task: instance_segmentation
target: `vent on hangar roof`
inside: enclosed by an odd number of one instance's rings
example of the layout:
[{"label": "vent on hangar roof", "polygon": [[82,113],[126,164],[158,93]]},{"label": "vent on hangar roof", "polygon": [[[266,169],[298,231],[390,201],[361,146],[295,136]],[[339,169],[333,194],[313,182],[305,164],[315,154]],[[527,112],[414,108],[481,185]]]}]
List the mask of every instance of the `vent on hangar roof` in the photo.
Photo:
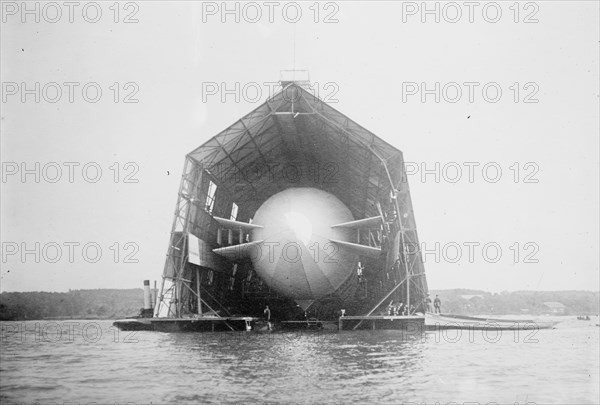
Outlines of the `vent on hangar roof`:
[{"label": "vent on hangar roof", "polygon": [[280,80],[281,86],[285,88],[285,87],[291,83],[294,83],[306,89],[310,89],[310,76],[308,70],[280,70]]}]

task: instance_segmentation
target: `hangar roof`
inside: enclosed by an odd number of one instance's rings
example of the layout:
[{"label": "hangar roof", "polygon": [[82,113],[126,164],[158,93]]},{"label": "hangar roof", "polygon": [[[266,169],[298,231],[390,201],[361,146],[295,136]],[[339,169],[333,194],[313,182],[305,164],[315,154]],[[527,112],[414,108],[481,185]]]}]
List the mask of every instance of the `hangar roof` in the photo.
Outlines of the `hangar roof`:
[{"label": "hangar roof", "polygon": [[377,202],[389,200],[391,183],[399,190],[402,178],[403,160],[401,152],[324,102],[297,82],[284,82],[282,90],[271,97],[258,107],[188,154],[188,157],[198,162],[213,175],[220,185],[225,187],[253,213],[269,197],[289,187],[315,187],[332,193],[347,205],[356,219],[378,215]]}]

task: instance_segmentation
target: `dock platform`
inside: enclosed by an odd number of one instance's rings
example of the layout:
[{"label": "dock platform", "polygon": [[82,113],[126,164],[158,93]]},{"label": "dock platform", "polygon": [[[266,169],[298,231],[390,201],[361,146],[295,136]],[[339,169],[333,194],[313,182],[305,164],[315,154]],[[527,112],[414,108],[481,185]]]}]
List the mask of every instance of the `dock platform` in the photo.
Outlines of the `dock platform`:
[{"label": "dock platform", "polygon": [[244,316],[221,317],[213,316],[182,318],[133,318],[117,320],[112,324],[121,330],[130,331],[145,330],[167,332],[211,332],[234,331],[263,331],[274,330],[281,331],[304,330],[337,330],[341,331],[356,330],[398,330],[411,333],[417,333],[447,329],[494,330],[515,330],[550,329],[555,326],[556,322],[543,322],[531,320],[515,320],[491,318],[482,318],[454,315],[437,315],[428,313],[427,315],[389,316],[344,316],[339,318],[337,322],[333,319],[329,321],[313,319],[298,321],[293,320],[274,322],[269,326],[267,321],[263,318]]},{"label": "dock platform", "polygon": [[261,318],[251,317],[225,317],[207,316],[205,317],[179,318],[136,318],[117,320],[112,324],[122,330],[150,330],[164,332],[209,332],[232,331],[245,331],[254,326],[255,322],[263,320]]}]

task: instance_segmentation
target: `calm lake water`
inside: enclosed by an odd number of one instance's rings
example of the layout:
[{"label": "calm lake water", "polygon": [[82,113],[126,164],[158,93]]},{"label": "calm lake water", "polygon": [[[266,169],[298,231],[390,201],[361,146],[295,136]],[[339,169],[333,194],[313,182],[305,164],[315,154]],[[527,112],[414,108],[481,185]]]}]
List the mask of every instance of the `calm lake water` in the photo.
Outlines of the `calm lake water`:
[{"label": "calm lake water", "polygon": [[557,318],[562,321],[556,329],[524,332],[505,331],[500,334],[462,331],[429,332],[421,336],[408,336],[396,331],[370,331],[331,333],[198,333],[119,332],[107,321],[35,321],[2,323],[2,340],[0,362],[0,395],[2,404],[19,403],[126,403],[145,404],[233,402],[328,403],[478,403],[599,404],[599,336],[598,317],[589,322],[570,318]]}]

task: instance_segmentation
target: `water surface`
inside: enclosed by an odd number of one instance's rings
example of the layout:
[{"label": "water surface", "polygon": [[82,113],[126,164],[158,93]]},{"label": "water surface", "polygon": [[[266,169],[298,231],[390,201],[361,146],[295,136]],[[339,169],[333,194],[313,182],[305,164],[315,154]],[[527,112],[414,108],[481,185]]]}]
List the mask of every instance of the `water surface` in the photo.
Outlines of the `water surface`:
[{"label": "water surface", "polygon": [[35,321],[2,323],[2,347],[0,357],[0,396],[3,403],[127,403],[146,404],[226,402],[343,403],[478,403],[599,404],[599,330],[596,317],[590,322],[558,317],[562,322],[553,330],[489,333],[461,331],[429,332],[423,335],[407,335],[397,331],[367,331],[331,333],[193,333],[119,332],[107,321]]}]

